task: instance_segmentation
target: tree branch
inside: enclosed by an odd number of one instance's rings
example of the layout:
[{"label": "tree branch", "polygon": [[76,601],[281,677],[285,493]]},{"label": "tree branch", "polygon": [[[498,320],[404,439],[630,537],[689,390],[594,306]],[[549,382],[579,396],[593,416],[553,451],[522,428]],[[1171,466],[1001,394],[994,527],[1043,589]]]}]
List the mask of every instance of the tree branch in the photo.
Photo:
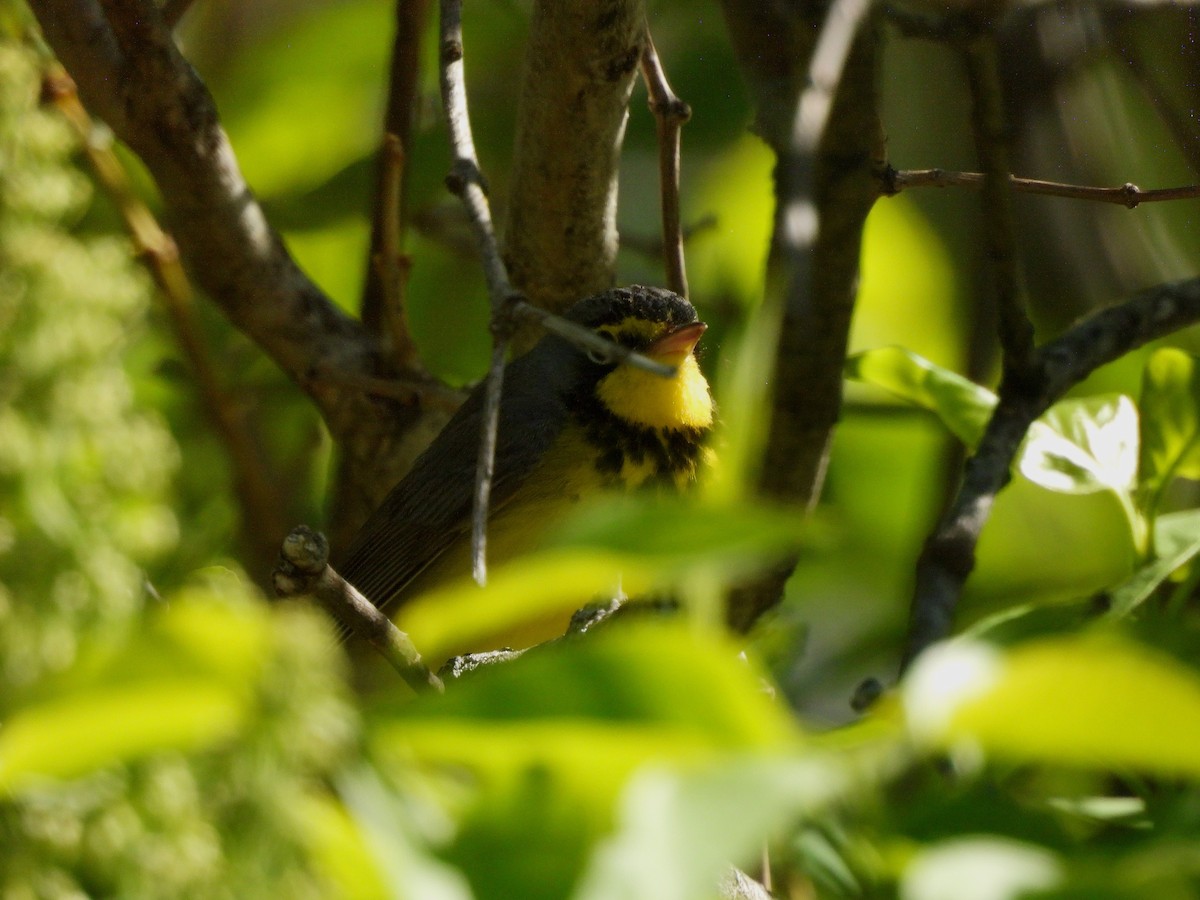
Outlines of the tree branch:
[{"label": "tree branch", "polygon": [[971,98],[971,125],[978,159],[983,170],[982,196],[984,237],[996,297],[1003,370],[1006,377],[1020,378],[1028,367],[1034,347],[1034,329],[1026,311],[1027,303],[1018,260],[1011,197],[1009,155],[1009,132],[998,66],[995,39],[989,29],[981,32],[964,44],[961,51]]},{"label": "tree branch", "polygon": [[1071,388],[1099,367],[1150,341],[1200,322],[1200,278],[1152,288],[1125,302],[1095,313],[1031,354],[1029,367],[1021,378],[1002,380],[998,403],[977,450],[966,465],[963,482],[951,508],[926,543],[918,562],[907,644],[902,663],[902,671],[928,646],[950,634],[953,615],[975,561],[975,548],[997,493],[1009,482],[1012,463],[1030,425]]},{"label": "tree branch", "polygon": [[[616,225],[617,172],[632,85],[642,50],[645,20],[643,0],[535,0],[520,97],[505,235],[505,258],[515,286],[537,306],[560,313],[578,299],[613,286],[618,240]],[[526,329],[515,339],[518,352],[533,344],[538,332]]]},{"label": "tree branch", "polygon": [[348,429],[356,417],[358,396],[310,384],[306,373],[319,368],[369,373],[375,371],[375,355],[358,324],[345,315],[300,271],[268,223],[239,170],[209,93],[178,51],[157,8],[148,0],[32,0],[31,6],[49,43],[78,85],[80,96],[145,163],[162,193],[167,223],[194,278],[237,326],[269,354],[291,378],[310,394],[335,434]]},{"label": "tree branch", "polygon": [[801,4],[795,16],[784,13],[782,5],[764,5],[753,0],[723,0],[725,15],[742,65],[757,96],[756,129],[776,153],[774,226],[768,263],[767,300],[782,310],[782,326],[773,375],[772,419],[760,487],[770,495],[811,505],[819,498],[831,435],[840,413],[843,365],[856,289],[862,226],[878,194],[877,173],[882,166],[882,136],[879,123],[874,27],[860,27],[868,10],[867,0],[836,0],[823,20],[821,4]]},{"label": "tree branch", "polygon": [[[795,3],[796,13],[786,13],[784,4],[763,4],[754,0],[722,0],[723,10],[741,65],[756,96],[756,129],[775,152],[775,219],[768,262],[767,301],[781,311],[782,325],[773,365],[771,422],[759,486],[765,494],[813,507],[820,495],[831,436],[841,410],[842,376],[857,285],[862,226],[878,194],[878,173],[883,165],[883,139],[879,121],[875,29],[867,20],[867,0],[839,0],[827,9],[820,3]],[[737,588],[728,600],[728,618],[733,627],[745,629],[779,599],[796,560],[790,557],[757,580]]]}]

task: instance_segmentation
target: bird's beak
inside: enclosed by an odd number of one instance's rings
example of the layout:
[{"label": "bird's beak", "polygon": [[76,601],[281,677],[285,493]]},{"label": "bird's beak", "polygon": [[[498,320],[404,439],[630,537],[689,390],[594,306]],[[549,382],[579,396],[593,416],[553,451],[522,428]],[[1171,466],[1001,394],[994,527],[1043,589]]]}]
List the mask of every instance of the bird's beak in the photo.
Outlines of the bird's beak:
[{"label": "bird's beak", "polygon": [[696,322],[675,328],[653,342],[643,351],[645,355],[656,361],[677,367],[690,355],[708,327],[706,323]]}]

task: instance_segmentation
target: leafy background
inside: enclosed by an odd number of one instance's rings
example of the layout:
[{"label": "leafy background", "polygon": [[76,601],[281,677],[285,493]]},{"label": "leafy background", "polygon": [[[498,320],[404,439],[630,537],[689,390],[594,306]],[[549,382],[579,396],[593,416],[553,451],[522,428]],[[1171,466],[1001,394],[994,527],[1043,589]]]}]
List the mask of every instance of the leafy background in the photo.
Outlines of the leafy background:
[{"label": "leafy background", "polygon": [[[991,404],[995,373],[977,244],[977,202],[965,191],[914,192],[879,202],[868,224],[846,414],[837,433],[826,496],[781,609],[755,634],[747,662],[711,625],[711,585],[798,537],[793,518],[717,491],[701,511],[593,510],[566,543],[573,573],[614,552],[693,598],[688,624],[654,624],[538,655],[415,702],[400,685],[361,696],[321,616],[306,607],[268,605],[257,588],[267,573],[246,566],[228,468],[152,295],[66,124],[36,102],[43,64],[21,5],[0,5],[0,791],[0,897],[708,897],[730,861],[751,867],[769,838],[784,895],[946,897],[1068,896],[1189,897],[1196,891],[1200,698],[1194,613],[1198,389],[1192,333],[1104,367],[1037,426],[987,528],[960,619],[967,636],[935,651],[864,720],[848,707],[855,683],[894,670],[916,555]],[[301,263],[347,310],[354,310],[366,252],[367,192],[391,28],[388,3],[201,3],[189,15],[180,39],[214,93],[244,170]],[[730,424],[755,420],[762,390],[746,389],[747,322],[758,303],[770,216],[770,155],[747,130],[751,112],[713,2],[655,3],[651,23],[674,88],[695,110],[684,136],[685,220],[714,219],[688,245],[693,296],[711,326],[705,360]],[[1043,338],[1094,306],[1194,270],[1194,202],[1127,210],[1020,196],[1016,203],[1031,296]],[[1022,173],[1083,183],[1168,186],[1194,177],[1159,115],[1180,93],[1147,97],[1119,53],[1094,52],[1050,97],[1012,82]],[[449,164],[430,55],[411,167],[411,325],[428,366],[452,384],[478,379],[487,361],[486,294],[441,177]],[[205,340],[262,428],[299,518],[321,522],[331,447],[308,405],[246,340],[201,308]],[[948,50],[892,37],[883,73],[889,154],[897,167],[972,168],[963,84]],[[504,192],[527,3],[471,4],[465,34],[475,135],[496,199]],[[660,281],[657,261],[636,247],[656,234],[654,126],[637,93],[622,168],[620,281]],[[1174,90],[1196,72],[1189,12],[1164,8],[1138,17],[1121,32]],[[630,533],[650,549],[629,560]]]}]

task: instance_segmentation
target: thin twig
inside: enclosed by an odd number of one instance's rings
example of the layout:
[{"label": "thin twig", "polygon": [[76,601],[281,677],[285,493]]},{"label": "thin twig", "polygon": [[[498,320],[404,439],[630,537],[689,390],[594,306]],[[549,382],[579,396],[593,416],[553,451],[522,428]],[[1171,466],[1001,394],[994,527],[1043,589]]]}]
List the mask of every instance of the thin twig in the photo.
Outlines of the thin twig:
[{"label": "thin twig", "polygon": [[406,285],[411,262],[402,249],[402,225],[401,221],[402,187],[406,158],[404,146],[400,138],[393,134],[386,134],[381,162],[379,213],[379,247],[372,260],[382,299],[382,320],[391,340],[392,357],[397,366],[403,369],[411,369],[416,358],[416,348],[409,329],[406,311]]},{"label": "thin twig", "polygon": [[244,533],[253,541],[257,558],[268,560],[274,555],[273,536],[283,532],[283,501],[267,472],[258,444],[228,392],[220,386],[208,349],[201,338],[194,316],[192,287],[182,266],[175,244],[133,189],[123,165],[110,146],[96,139],[95,125],[80,101],[71,77],[57,66],[45,76],[43,96],[50,100],[78,134],[96,177],[114,204],[137,251],[151,273],[181,349],[191,369],[202,405],[228,450],[244,521]]},{"label": "thin twig", "polygon": [[461,0],[440,0],[440,85],[454,161],[446,185],[460,198],[467,210],[475,236],[491,301],[494,343],[485,392],[483,425],[481,430],[472,524],[472,569],[475,580],[481,585],[486,582],[486,525],[488,516],[500,400],[510,324],[502,324],[501,317],[508,315],[515,293],[501,257],[471,130],[464,77],[461,8]]},{"label": "thin twig", "polygon": [[902,671],[929,645],[949,635],[955,609],[975,561],[975,549],[997,493],[1009,482],[1012,463],[1030,425],[1068,390],[1098,368],[1151,341],[1200,322],[1200,278],[1151,288],[1125,302],[1093,314],[1056,339],[1033,351],[1027,371],[1021,379],[1004,379],[1000,386],[998,403],[977,450],[967,464],[962,484],[950,510],[926,542],[918,563],[907,643],[902,664]]},{"label": "thin twig", "polygon": [[372,645],[396,670],[415,691],[433,690],[440,693],[444,690],[443,682],[426,667],[419,652],[406,633],[401,631],[372,603],[328,565],[329,544],[324,536],[304,526],[298,526],[288,534],[279,550],[279,558],[272,576],[273,589],[278,597],[312,596],[342,625]]},{"label": "thin twig", "polygon": [[1026,311],[1027,305],[1016,248],[1015,227],[1010,188],[1009,131],[998,64],[996,40],[992,32],[984,31],[963,46],[961,51],[971,98],[971,124],[977,156],[983,171],[982,200],[985,243],[996,297],[1003,370],[1008,375],[1019,378],[1027,368],[1034,349],[1034,329]]},{"label": "thin twig", "polygon": [[691,108],[675,94],[667,81],[647,24],[641,58],[641,71],[649,96],[649,108],[656,118],[659,158],[659,174],[664,261],[668,288],[683,297],[688,297],[688,289],[680,215],[680,135],[682,127],[691,117]]},{"label": "thin twig", "polygon": [[[1010,176],[1009,182],[1012,190],[1018,192],[1113,204],[1132,209],[1144,203],[1194,199],[1200,198],[1200,184],[1158,189],[1142,189],[1130,182],[1118,187],[1103,187],[1085,186],[1014,176]],[[977,189],[983,186],[985,176],[980,173],[949,171],[933,168],[920,170],[890,170],[884,173],[884,195],[895,195],[905,190],[927,187],[963,187]]]},{"label": "thin twig", "polygon": [[[388,93],[383,125],[384,138],[377,155],[367,272],[361,300],[361,318],[368,331],[389,336],[392,363],[402,371],[416,369],[417,360],[404,311],[404,290],[408,262],[403,253],[408,220],[407,183],[409,169],[404,155],[410,150],[420,97],[422,45],[431,4],[429,0],[394,0],[394,29],[388,77]],[[400,268],[400,272],[384,270],[393,259]]]}]

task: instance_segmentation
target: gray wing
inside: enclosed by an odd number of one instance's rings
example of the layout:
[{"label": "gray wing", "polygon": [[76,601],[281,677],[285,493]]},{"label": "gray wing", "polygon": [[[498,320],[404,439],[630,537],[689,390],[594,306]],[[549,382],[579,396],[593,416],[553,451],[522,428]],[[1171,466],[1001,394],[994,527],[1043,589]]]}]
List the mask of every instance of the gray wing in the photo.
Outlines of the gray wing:
[{"label": "gray wing", "polygon": [[[464,539],[470,530],[484,391],[480,384],[361,529],[336,570],[381,609],[401,594],[406,585],[457,541]],[[509,499],[560,433],[568,418],[564,385],[573,382],[579,353],[556,338],[547,338],[506,368],[501,404],[491,505],[494,511]]]}]

